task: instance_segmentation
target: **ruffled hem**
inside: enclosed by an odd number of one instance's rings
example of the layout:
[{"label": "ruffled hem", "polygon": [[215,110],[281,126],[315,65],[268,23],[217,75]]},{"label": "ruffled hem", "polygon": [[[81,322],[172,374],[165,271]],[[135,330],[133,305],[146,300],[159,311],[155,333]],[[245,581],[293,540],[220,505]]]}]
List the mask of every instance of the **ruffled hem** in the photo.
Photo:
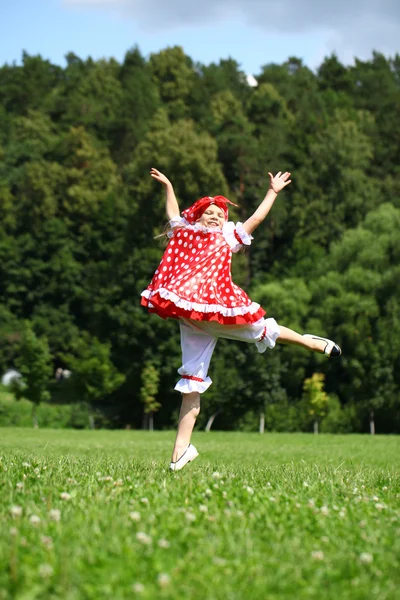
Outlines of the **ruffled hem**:
[{"label": "ruffled hem", "polygon": [[262,340],[256,341],[255,344],[259,353],[264,353],[268,349],[272,349],[276,346],[276,341],[280,334],[280,329],[278,324],[275,319],[271,318],[267,318],[264,322],[266,329],[265,335]]},{"label": "ruffled hem", "polygon": [[181,298],[174,293],[164,288],[161,288],[152,293],[148,290],[142,292],[141,304],[148,308],[149,312],[153,312],[164,318],[185,318],[200,321],[216,321],[222,324],[246,324],[256,322],[266,314],[264,310],[259,304],[252,302],[247,306],[234,307],[230,308],[214,304],[202,304],[188,301]]},{"label": "ruffled hem", "polygon": [[[250,245],[253,237],[245,231],[241,222],[239,222],[235,225],[236,224],[232,222],[228,222],[223,225],[222,232],[226,241],[229,245],[233,253],[235,253],[239,251],[243,245]],[[241,241],[235,236],[235,232],[236,232]]]},{"label": "ruffled hem", "polygon": [[174,389],[181,393],[187,393],[196,392],[203,393],[209,388],[212,383],[211,377],[206,377],[205,381],[198,381],[187,379],[180,379],[175,386]]}]

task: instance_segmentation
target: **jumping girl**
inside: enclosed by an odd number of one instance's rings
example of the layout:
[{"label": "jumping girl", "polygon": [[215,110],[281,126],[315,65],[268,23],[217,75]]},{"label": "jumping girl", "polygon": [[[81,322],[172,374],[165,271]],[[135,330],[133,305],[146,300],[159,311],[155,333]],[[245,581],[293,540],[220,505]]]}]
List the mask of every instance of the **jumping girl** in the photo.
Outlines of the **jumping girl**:
[{"label": "jumping girl", "polygon": [[255,344],[259,353],[274,348],[276,342],[284,344],[294,344],[330,357],[338,357],[341,353],[340,347],[329,339],[309,334],[301,335],[292,330],[280,325],[272,318],[264,319],[265,311],[259,305],[251,300],[244,291],[232,282],[231,271],[232,252],[237,252],[245,245],[251,245],[253,231],[263,222],[270,210],[279,192],[291,183],[289,172],[279,172],[274,176],[269,172],[270,187],[263,201],[250,218],[243,223],[228,222],[228,204],[234,204],[223,196],[205,197],[198,200],[181,214],[172,185],[165,175],[153,168],[150,175],[164,186],[166,194],[166,211],[170,224],[168,235],[170,239],[161,261],[148,288],[142,294],[142,305],[163,318],[174,318],[179,320],[181,336],[182,366],[177,370],[181,377],[174,389],[183,394],[176,439],[172,454],[170,469],[176,472],[198,456],[197,449],[189,442],[200,408],[200,394],[206,391],[212,382],[208,375],[209,364],[218,338],[237,340]]}]

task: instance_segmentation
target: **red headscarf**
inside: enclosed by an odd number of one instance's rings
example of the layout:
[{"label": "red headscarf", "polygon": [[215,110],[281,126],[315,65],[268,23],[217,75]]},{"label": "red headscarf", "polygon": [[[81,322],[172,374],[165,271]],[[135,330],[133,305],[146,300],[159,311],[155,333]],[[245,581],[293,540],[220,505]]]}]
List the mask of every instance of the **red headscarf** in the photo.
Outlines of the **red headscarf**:
[{"label": "red headscarf", "polygon": [[200,217],[209,206],[213,204],[219,207],[223,211],[225,216],[226,221],[228,217],[228,209],[227,204],[238,206],[223,196],[218,195],[214,197],[204,197],[198,200],[191,206],[187,209],[182,212],[182,216],[191,224],[197,222]]}]

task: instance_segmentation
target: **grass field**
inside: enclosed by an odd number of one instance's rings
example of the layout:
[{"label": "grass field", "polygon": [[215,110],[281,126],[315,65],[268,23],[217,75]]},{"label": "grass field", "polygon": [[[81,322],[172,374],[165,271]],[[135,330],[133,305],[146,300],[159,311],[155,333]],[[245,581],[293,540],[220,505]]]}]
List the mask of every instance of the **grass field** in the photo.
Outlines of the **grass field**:
[{"label": "grass field", "polygon": [[400,597],[400,437],[342,436],[291,434],[196,433],[193,440],[201,456],[180,473],[168,473],[167,468],[174,433],[166,432],[33,430],[27,429],[0,429],[0,599],[122,600],[127,598],[196,600],[277,599],[393,600]]}]

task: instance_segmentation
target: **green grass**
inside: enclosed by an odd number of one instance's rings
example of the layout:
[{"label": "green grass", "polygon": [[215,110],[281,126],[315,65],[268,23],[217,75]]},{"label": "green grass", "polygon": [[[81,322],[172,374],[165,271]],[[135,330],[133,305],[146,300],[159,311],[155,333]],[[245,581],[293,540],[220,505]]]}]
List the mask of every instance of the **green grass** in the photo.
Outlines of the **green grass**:
[{"label": "green grass", "polygon": [[[179,474],[166,471],[174,433],[168,432],[30,430],[18,428],[0,431],[0,599],[120,600],[129,598],[194,600],[273,599],[370,599],[389,600],[400,598],[400,440],[394,437],[264,434],[196,433],[193,440],[201,456]],[[22,507],[22,516],[12,516],[12,507]]]}]

